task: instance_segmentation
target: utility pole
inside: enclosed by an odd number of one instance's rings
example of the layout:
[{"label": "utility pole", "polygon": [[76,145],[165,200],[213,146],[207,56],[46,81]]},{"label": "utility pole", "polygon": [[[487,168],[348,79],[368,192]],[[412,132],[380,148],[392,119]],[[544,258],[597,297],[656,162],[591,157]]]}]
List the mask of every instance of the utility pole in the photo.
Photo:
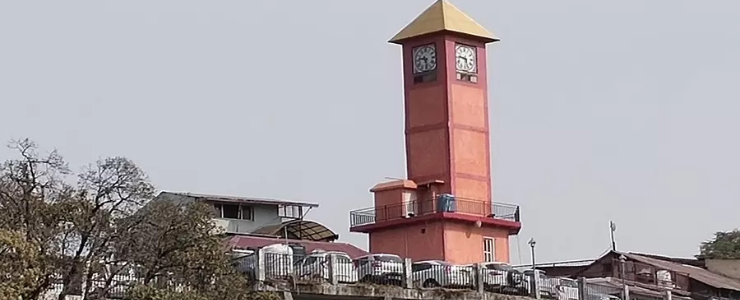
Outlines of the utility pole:
[{"label": "utility pole", "polygon": [[611,247],[612,251],[616,251],[616,245],[615,238],[614,234],[616,230],[616,224],[612,221],[610,221],[610,231],[611,243]]}]

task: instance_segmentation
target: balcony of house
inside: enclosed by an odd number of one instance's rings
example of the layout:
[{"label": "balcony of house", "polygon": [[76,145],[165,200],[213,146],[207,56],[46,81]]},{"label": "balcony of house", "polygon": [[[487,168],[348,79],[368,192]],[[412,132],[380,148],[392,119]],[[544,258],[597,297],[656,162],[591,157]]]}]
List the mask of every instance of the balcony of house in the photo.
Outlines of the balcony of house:
[{"label": "balcony of house", "polygon": [[402,223],[420,221],[437,218],[450,218],[462,220],[489,222],[495,225],[514,227],[517,232],[520,227],[520,209],[517,205],[501,203],[488,203],[483,201],[443,195],[435,198],[429,199],[405,201],[398,204],[379,206],[350,211],[350,226],[352,232],[366,232],[377,227]]},{"label": "balcony of house", "polygon": [[292,221],[299,220],[304,216],[303,207],[298,205],[284,204],[277,205],[248,202],[238,202],[216,201],[211,200],[207,202],[215,208],[214,222],[227,233],[240,234],[250,233],[263,227],[278,226],[284,223]]}]

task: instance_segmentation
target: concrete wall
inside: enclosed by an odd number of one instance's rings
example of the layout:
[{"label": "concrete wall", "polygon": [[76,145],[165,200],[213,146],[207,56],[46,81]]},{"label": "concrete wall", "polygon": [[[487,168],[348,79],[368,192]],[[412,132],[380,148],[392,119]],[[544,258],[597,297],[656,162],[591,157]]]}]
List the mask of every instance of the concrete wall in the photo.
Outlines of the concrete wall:
[{"label": "concrete wall", "polygon": [[433,222],[412,224],[401,227],[388,228],[381,231],[373,232],[369,234],[369,249],[371,253],[382,253],[395,254],[405,258],[410,258],[415,261],[421,260],[444,259],[443,223],[438,221]]},{"label": "concrete wall", "polygon": [[731,278],[740,279],[740,259],[705,259],[705,264],[708,270],[712,272],[720,274]]},{"label": "concrete wall", "polygon": [[458,264],[464,264],[484,262],[483,245],[483,238],[493,238],[495,250],[494,255],[495,261],[510,263],[509,248],[509,238],[507,229],[484,227],[476,227],[475,225],[463,223],[453,223],[449,222],[444,224],[445,228],[444,234],[445,244],[445,260]]},{"label": "concrete wall", "polygon": [[484,258],[483,251],[483,238],[493,238],[495,245],[495,260],[499,262],[509,262],[509,238],[507,229],[484,227],[479,228],[471,224],[439,221],[423,222],[395,228],[390,228],[380,231],[370,233],[370,252],[396,254],[402,257],[410,258],[415,261],[423,260],[438,259],[458,264],[466,264],[483,262]]}]

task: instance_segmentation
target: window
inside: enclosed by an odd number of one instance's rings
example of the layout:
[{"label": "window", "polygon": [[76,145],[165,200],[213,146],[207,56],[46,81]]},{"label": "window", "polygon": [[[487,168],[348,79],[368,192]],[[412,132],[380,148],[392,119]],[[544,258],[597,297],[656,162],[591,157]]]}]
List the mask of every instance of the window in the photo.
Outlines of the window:
[{"label": "window", "polygon": [[278,208],[278,213],[279,217],[290,218],[302,218],[303,216],[303,209],[301,206],[291,205],[286,205]]},{"label": "window", "polygon": [[413,264],[412,265],[412,272],[416,272],[426,270],[431,269],[432,266],[430,264],[426,263],[415,263]]},{"label": "window", "polygon": [[317,261],[317,257],[315,256],[309,256],[304,260],[303,265],[309,265],[315,263]]},{"label": "window", "polygon": [[217,204],[214,204],[215,211],[214,214],[215,214],[214,217],[219,218],[223,217],[222,216],[222,208],[221,204],[215,203]]},{"label": "window", "polygon": [[514,270],[512,266],[509,265],[504,263],[493,263],[491,264],[487,264],[485,265],[486,269],[492,270],[505,271],[509,271]]},{"label": "window", "polygon": [[352,263],[352,259],[347,255],[339,254],[335,256],[337,257],[336,258],[337,262],[344,263]]},{"label": "window", "polygon": [[483,241],[483,247],[484,261],[487,262],[494,262],[495,260],[495,239],[491,238],[484,238]]},{"label": "window", "polygon": [[223,204],[218,203],[214,204],[215,212],[215,217],[220,218],[230,219],[234,219],[253,220],[253,211],[252,207],[248,206],[241,205],[235,204]]},{"label": "window", "polygon": [[253,218],[253,212],[252,207],[248,206],[240,206],[241,208],[241,212],[240,219],[247,220],[252,220]]},{"label": "window", "polygon": [[370,262],[370,259],[368,257],[364,257],[356,260],[356,262],[360,267],[364,266]]},{"label": "window", "polygon": [[376,255],[375,257],[374,255],[374,260],[380,261],[382,262],[401,263],[403,262],[401,258],[397,256],[393,255]]},{"label": "window", "polygon": [[223,218],[234,219],[238,219],[239,217],[239,206],[237,205],[225,204],[223,205],[222,206],[222,216]]},{"label": "window", "polygon": [[436,81],[437,77],[435,71],[423,74],[414,75],[413,80],[414,84],[430,82]]}]

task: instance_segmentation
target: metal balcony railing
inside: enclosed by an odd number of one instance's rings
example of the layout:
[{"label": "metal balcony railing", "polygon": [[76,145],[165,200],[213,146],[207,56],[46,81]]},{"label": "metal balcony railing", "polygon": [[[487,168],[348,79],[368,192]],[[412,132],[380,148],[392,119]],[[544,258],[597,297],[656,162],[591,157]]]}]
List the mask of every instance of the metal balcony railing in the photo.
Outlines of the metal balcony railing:
[{"label": "metal balcony railing", "polygon": [[491,218],[519,222],[520,218],[519,206],[510,204],[498,203],[488,203],[478,200],[468,199],[456,197],[452,200],[439,197],[434,199],[430,199],[409,201],[398,204],[367,208],[356,210],[350,212],[350,227],[372,224],[396,219],[409,218],[435,213],[444,212],[452,212],[472,215],[485,216]]}]

